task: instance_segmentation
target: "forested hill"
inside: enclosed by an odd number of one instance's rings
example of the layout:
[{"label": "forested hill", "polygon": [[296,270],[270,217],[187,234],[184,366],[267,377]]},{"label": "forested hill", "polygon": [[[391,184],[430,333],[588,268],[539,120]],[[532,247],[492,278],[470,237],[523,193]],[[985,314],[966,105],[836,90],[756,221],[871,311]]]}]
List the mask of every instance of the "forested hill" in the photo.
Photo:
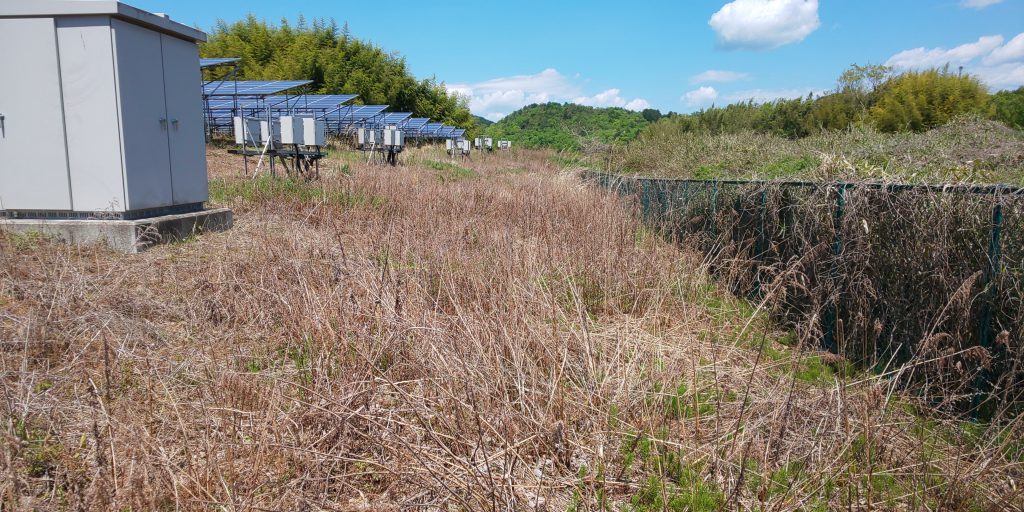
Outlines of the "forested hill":
[{"label": "forested hill", "polygon": [[339,27],[334,20],[314,19],[310,24],[300,15],[294,23],[284,20],[277,27],[250,14],[246,19],[229,24],[220,20],[210,33],[208,42],[202,45],[200,51],[202,57],[242,57],[238,78],[249,80],[314,80],[307,93],[330,94],[357,94],[359,104],[387,104],[395,112],[412,112],[417,117],[428,117],[447,124],[474,130],[476,120],[469,111],[466,102],[455,95],[449,95],[444,86],[433,78],[418,80],[408,70],[405,59],[395,52],[388,52],[351,35],[347,26]]},{"label": "forested hill", "polygon": [[619,108],[597,108],[573,104],[546,103],[529,105],[509,115],[498,122],[485,128],[484,132],[497,139],[508,139],[519,145],[526,147],[543,147],[578,150],[589,141],[596,141],[607,144],[628,142],[636,137],[648,124],[643,114]]}]

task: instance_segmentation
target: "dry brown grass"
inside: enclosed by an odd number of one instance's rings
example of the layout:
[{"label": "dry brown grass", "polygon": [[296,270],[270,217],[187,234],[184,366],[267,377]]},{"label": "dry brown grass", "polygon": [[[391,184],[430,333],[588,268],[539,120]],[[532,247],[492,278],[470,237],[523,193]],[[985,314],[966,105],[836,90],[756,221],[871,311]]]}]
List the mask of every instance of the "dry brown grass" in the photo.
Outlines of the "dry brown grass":
[{"label": "dry brown grass", "polygon": [[238,177],[239,162],[214,150],[209,157],[218,197],[236,210],[236,228],[131,256],[26,237],[0,237],[0,509],[188,510],[427,510],[704,509],[1020,509],[1021,454],[1012,450],[1021,433],[1015,422],[971,437],[957,421],[923,417],[882,379],[864,376],[836,378],[818,353],[783,345],[763,315],[724,295],[707,279],[700,260],[643,229],[634,210],[555,167],[546,154],[520,151],[448,166],[438,152],[426,149],[410,152],[404,168],[366,167],[350,156],[332,159],[321,183],[284,185]]}]

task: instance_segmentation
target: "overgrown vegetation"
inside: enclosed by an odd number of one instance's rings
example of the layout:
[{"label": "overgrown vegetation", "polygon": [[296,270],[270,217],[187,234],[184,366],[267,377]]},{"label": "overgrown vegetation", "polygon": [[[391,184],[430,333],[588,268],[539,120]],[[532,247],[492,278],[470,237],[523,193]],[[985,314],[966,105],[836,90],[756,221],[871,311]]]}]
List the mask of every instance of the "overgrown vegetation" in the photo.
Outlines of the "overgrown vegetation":
[{"label": "overgrown vegetation", "polygon": [[[525,147],[545,147],[603,156],[592,163],[617,171],[649,174],[653,169],[665,176],[774,178],[799,175],[812,178],[859,177],[904,179],[969,180],[995,179],[1016,183],[1021,181],[1020,133],[1001,128],[1024,128],[1024,87],[990,95],[975,77],[942,69],[895,73],[886,66],[854,64],[838,78],[836,89],[824,95],[756,103],[752,100],[685,114],[648,109],[640,112],[565,104],[529,105],[487,128],[486,133],[498,138],[508,138]],[[614,158],[603,158],[610,151]]]},{"label": "overgrown vegetation", "polygon": [[[710,278],[701,257],[672,244],[643,223],[639,208],[579,182],[553,164],[552,155],[519,149],[450,166],[442,149],[411,149],[403,168],[369,167],[357,159],[324,161],[321,183],[242,177],[238,158],[211,152],[215,195],[238,212],[234,229],[130,256],[45,239],[0,238],[0,509],[188,510],[250,509],[675,510],[1014,509],[1021,503],[1021,422],[967,423],[902,390],[890,377],[851,372],[814,349],[816,343],[802,331],[780,329],[764,306],[734,297]],[[464,179],[438,179],[459,169],[475,174]]]},{"label": "overgrown vegetation", "polygon": [[1024,132],[974,116],[959,118],[941,127],[922,133],[906,133],[886,134],[869,127],[825,132],[797,139],[750,131],[724,134],[678,133],[666,125],[654,125],[629,146],[614,149],[609,160],[596,163],[621,173],[678,178],[711,179],[734,178],[738,179],[865,180],[942,183],[953,182],[976,182],[1024,184]]},{"label": "overgrown vegetation", "polygon": [[835,90],[817,97],[810,95],[805,98],[785,99],[756,103],[752,100],[719,107],[715,106],[685,115],[670,114],[652,125],[646,132],[661,134],[687,134],[710,135],[756,133],[796,139],[823,133],[856,129],[872,129],[885,133],[922,132],[942,126],[952,120],[965,115],[984,116],[1012,127],[1019,127],[1024,111],[1024,88],[1013,91],[1003,91],[991,96],[977,78],[970,75],[951,72],[947,68],[905,72],[895,75],[890,67],[874,65],[860,66],[855,64],[839,77]]},{"label": "overgrown vegetation", "polygon": [[991,97],[987,106],[989,116],[994,119],[1001,121],[1011,127],[1019,129],[1024,129],[1024,86],[1012,91],[1002,91],[998,92]]},{"label": "overgrown vegetation", "polygon": [[[310,24],[300,15],[294,24],[283,18],[277,27],[250,14],[246,19],[230,23],[220,20],[210,33],[208,41],[199,47],[202,57],[238,57],[242,59],[236,78],[250,80],[313,80],[307,92],[323,94],[358,94],[357,103],[389,105],[393,112],[413,112],[416,117],[426,117],[454,126],[475,130],[475,122],[465,100],[447,92],[446,88],[434,78],[417,80],[408,69],[404,58],[393,52],[388,52],[351,35],[347,25],[339,27],[334,20],[314,19]],[[214,69],[205,71],[207,78],[224,76],[228,69]]]}]

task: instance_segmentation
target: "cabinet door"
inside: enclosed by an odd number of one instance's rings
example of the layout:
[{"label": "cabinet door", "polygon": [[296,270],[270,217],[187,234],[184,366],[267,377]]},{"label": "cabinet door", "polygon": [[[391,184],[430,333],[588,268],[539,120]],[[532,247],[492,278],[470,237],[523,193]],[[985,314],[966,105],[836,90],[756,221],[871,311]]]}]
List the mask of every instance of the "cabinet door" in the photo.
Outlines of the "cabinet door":
[{"label": "cabinet door", "polygon": [[65,108],[65,123],[70,179],[76,211],[123,211],[126,207],[122,156],[110,27],[110,18],[105,16],[70,16],[57,18],[57,31],[62,89]]},{"label": "cabinet door", "polygon": [[116,69],[127,204],[129,210],[168,206],[172,204],[172,188],[168,142],[169,123],[166,112],[161,42],[161,34],[114,18],[111,23],[114,40]]},{"label": "cabinet door", "polygon": [[205,202],[208,198],[208,184],[205,149],[205,141],[198,48],[197,44],[162,34],[163,61],[167,110],[169,122],[169,145],[174,204]]},{"label": "cabinet door", "polygon": [[22,19],[0,19],[0,134],[0,209],[15,210],[70,210],[72,206],[68,171],[55,25],[53,18],[26,18]]}]

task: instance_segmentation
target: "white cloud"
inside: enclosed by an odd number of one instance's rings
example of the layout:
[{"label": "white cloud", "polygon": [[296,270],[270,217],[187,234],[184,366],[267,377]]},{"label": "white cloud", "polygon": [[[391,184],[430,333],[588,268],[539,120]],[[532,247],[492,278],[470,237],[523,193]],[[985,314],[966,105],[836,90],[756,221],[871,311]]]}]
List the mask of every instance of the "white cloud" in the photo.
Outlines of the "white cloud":
[{"label": "white cloud", "polygon": [[693,76],[690,80],[693,83],[720,82],[732,82],[737,81],[748,80],[752,77],[749,73],[720,70],[708,70]]},{"label": "white cloud", "polygon": [[892,56],[886,64],[902,70],[922,69],[945,66],[948,62],[951,66],[964,66],[965,71],[977,77],[986,85],[995,89],[1011,89],[1024,85],[1024,33],[1020,33],[1004,44],[1002,35],[981,36],[976,42],[968,43],[950,49],[940,48],[917,48],[900,52]]},{"label": "white cloud", "polygon": [[582,96],[574,99],[573,102],[582,105],[601,107],[622,107],[626,102],[619,96],[620,90],[613,88],[589,97]]},{"label": "white cloud", "polygon": [[994,49],[982,62],[986,65],[994,65],[1017,61],[1024,61],[1024,32],[1016,36],[1004,45]]},{"label": "white cloud", "polygon": [[579,94],[578,88],[566,77],[554,69],[548,68],[536,74],[530,75],[519,75],[488,80],[472,84],[455,84],[447,85],[447,91],[469,98],[470,110],[485,117],[500,112],[509,112],[531,103],[547,102],[551,97],[569,97]]},{"label": "white cloud", "polygon": [[580,96],[573,99],[572,102],[581,105],[597,107],[618,107],[636,111],[642,110],[651,106],[646,100],[640,98],[636,98],[628,102],[620,96],[620,90],[616,88],[612,88],[592,96]]},{"label": "white cloud", "polygon": [[709,24],[717,34],[720,46],[725,48],[748,49],[770,49],[801,41],[820,27],[820,21],[818,15],[818,0],[735,0],[725,5],[710,18]]},{"label": "white cloud", "polygon": [[636,98],[626,104],[624,108],[628,110],[635,111],[641,111],[646,109],[651,108],[650,103],[644,99],[640,98]]},{"label": "white cloud", "polygon": [[519,75],[488,80],[470,84],[466,83],[446,85],[448,91],[468,98],[470,110],[474,113],[491,120],[499,120],[509,113],[532,103],[561,102],[570,101],[581,104],[602,107],[619,107],[635,110],[641,110],[650,106],[646,99],[636,98],[628,101],[620,96],[620,90],[615,88],[604,91],[593,96],[586,96],[579,84],[584,80],[578,75],[570,79],[551,67],[538,73],[530,75]]},{"label": "white cloud", "polygon": [[996,4],[1000,3],[1004,0],[961,0],[960,5],[966,8],[981,9]]},{"label": "white cloud", "polygon": [[991,66],[982,66],[969,70],[972,74],[980,79],[983,83],[996,90],[1013,89],[1024,85],[1024,62],[1017,62]]},{"label": "white cloud", "polygon": [[1000,35],[981,36],[976,42],[968,43],[949,49],[940,47],[928,49],[921,47],[903,51],[894,55],[887,61],[886,65],[902,69],[926,68],[931,67],[940,67],[947,64],[954,65],[965,64],[979,57],[990,53],[1002,44],[1004,38]]},{"label": "white cloud", "polygon": [[725,98],[730,101],[734,102],[752,100],[756,103],[762,103],[782,99],[792,99],[806,97],[810,94],[817,96],[825,94],[828,90],[815,88],[793,88],[789,89],[754,89],[739,91],[728,94]]},{"label": "white cloud", "polygon": [[680,99],[689,106],[693,107],[710,104],[718,97],[719,93],[715,88],[708,86],[703,86],[685,93]]}]

